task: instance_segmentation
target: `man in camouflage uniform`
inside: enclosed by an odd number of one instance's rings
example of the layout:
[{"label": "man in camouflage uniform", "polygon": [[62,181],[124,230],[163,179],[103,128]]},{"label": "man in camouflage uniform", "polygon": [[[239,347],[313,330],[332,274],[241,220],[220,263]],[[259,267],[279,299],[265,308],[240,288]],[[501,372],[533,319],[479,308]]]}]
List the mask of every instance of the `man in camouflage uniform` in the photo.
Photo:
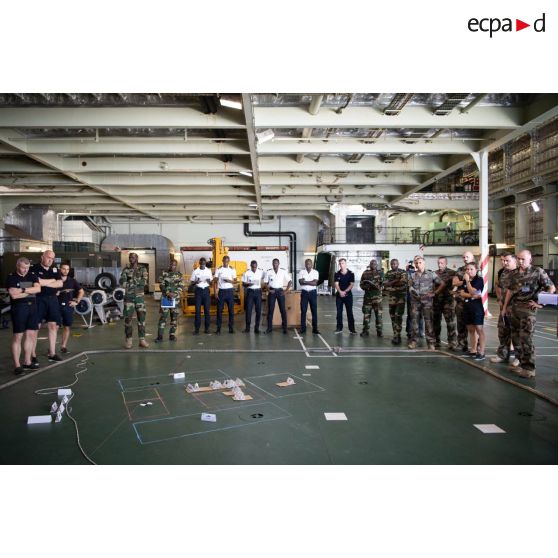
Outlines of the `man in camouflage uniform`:
[{"label": "man in camouflage uniform", "polygon": [[148,276],[147,267],[138,265],[138,254],[131,252],[129,255],[129,265],[124,268],[120,278],[119,283],[125,290],[124,308],[126,347],[128,349],[132,348],[132,319],[135,310],[137,315],[139,343],[139,347],[146,348],[149,346],[145,339],[145,329],[146,309],[144,297],[144,290],[148,280]]},{"label": "man in camouflage uniform", "polygon": [[180,310],[180,297],[185,287],[182,274],[177,269],[177,261],[173,259],[170,263],[169,269],[163,272],[158,281],[160,285],[160,289],[163,297],[177,302],[175,308],[160,308],[160,316],[158,326],[158,334],[156,342],[162,341],[165,327],[170,315],[170,322],[169,341],[176,341],[176,335],[178,317]]},{"label": "man in camouflage uniform", "polygon": [[388,296],[389,311],[394,335],[391,342],[395,345],[401,344],[402,321],[405,310],[407,291],[407,281],[408,275],[405,269],[399,269],[399,261],[393,258],[390,262],[390,269],[385,276],[384,288]]},{"label": "man in camouflage uniform", "polygon": [[457,346],[457,339],[455,318],[455,300],[451,293],[452,281],[455,271],[447,267],[447,258],[441,256],[438,260],[438,269],[435,273],[445,285],[441,293],[434,298],[433,305],[433,325],[435,340],[435,349],[441,349],[441,335],[442,315],[446,323],[448,343],[448,349],[455,350]]},{"label": "man in camouflage uniform", "polygon": [[432,314],[433,298],[437,295],[441,293],[445,286],[444,282],[433,272],[425,269],[425,259],[421,256],[417,256],[414,260],[416,270],[412,277],[409,278],[409,290],[411,297],[412,329],[408,345],[408,349],[415,349],[416,347],[418,328],[418,322],[421,310],[424,318],[427,345],[429,350],[435,349],[435,340],[432,319]]},{"label": "man in camouflage uniform", "polygon": [[382,337],[382,293],[384,278],[384,274],[383,270],[379,269],[377,261],[371,260],[368,269],[363,272],[360,282],[360,288],[364,291],[363,308],[362,306],[363,318],[363,329],[360,336],[365,337],[369,336],[370,322],[372,311],[375,313],[375,324],[378,337]]},{"label": "man in camouflage uniform", "polygon": [[[467,250],[463,255],[463,259],[464,265],[458,268],[452,280],[453,290],[456,304],[455,306],[455,310],[457,326],[457,348],[462,350],[463,353],[469,353],[468,342],[468,335],[467,328],[464,322],[464,299],[459,296],[455,296],[458,287],[462,286],[464,283],[464,276],[466,272],[466,267],[468,263],[474,263],[475,259],[473,253]],[[476,349],[475,347],[470,350]]]},{"label": "man in camouflage uniform", "polygon": [[499,363],[508,362],[510,358],[512,350],[511,317],[510,310],[512,308],[508,307],[506,315],[502,313],[503,305],[505,300],[506,294],[509,289],[513,275],[517,267],[516,255],[505,252],[501,256],[502,267],[498,272],[495,287],[498,302],[500,309],[500,314],[498,320],[498,333],[499,345],[496,356],[489,359],[493,363]]},{"label": "man in camouflage uniform", "polygon": [[532,255],[527,249],[518,254],[517,259],[519,267],[512,275],[510,287],[506,294],[502,311],[505,316],[509,305],[511,302],[511,332],[516,355],[516,359],[511,364],[512,371],[523,378],[533,378],[535,374],[535,350],[533,339],[536,321],[536,309],[543,307],[537,303],[538,292],[544,291],[555,294],[556,289],[551,280],[543,269],[531,265]]}]

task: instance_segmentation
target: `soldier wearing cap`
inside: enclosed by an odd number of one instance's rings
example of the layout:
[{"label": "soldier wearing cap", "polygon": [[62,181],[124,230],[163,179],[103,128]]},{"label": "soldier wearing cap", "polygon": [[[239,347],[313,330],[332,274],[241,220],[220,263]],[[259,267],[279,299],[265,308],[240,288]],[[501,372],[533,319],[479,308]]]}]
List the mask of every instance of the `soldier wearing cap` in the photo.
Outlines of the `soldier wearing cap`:
[{"label": "soldier wearing cap", "polygon": [[511,303],[511,327],[512,339],[516,354],[516,358],[511,365],[511,370],[518,375],[525,378],[535,378],[535,349],[533,341],[533,334],[535,330],[537,308],[541,307],[537,301],[538,292],[556,293],[556,288],[547,274],[543,269],[531,265],[532,259],[531,251],[523,250],[517,255],[518,269],[513,273],[509,289],[506,293],[502,313],[505,315]]},{"label": "soldier wearing cap", "polygon": [[139,266],[139,259],[137,253],[130,252],[129,257],[129,264],[122,271],[119,281],[120,286],[125,289],[124,307],[125,345],[126,349],[131,349],[133,344],[132,337],[132,320],[134,313],[136,313],[139,342],[139,347],[146,348],[149,346],[145,339],[145,329],[146,309],[144,295],[145,287],[148,282],[148,272],[146,266]]}]

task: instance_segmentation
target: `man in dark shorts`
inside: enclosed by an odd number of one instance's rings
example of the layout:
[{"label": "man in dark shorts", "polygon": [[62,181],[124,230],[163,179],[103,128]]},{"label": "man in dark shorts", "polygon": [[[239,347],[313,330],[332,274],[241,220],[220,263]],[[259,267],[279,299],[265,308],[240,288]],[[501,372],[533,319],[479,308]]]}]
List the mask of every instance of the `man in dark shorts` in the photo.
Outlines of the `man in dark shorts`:
[{"label": "man in dark shorts", "polygon": [[70,265],[66,263],[60,265],[60,271],[63,283],[63,287],[58,292],[58,300],[60,308],[61,320],[60,324],[63,329],[62,334],[61,353],[68,353],[67,346],[70,334],[70,329],[73,322],[74,309],[84,295],[84,291],[78,281],[71,277],[69,277]]},{"label": "man in dark shorts", "polygon": [[[37,276],[42,290],[37,295],[37,317],[39,328],[42,322],[46,321],[48,325],[48,351],[47,356],[49,361],[59,362],[63,359],[56,353],[56,344],[58,325],[61,320],[59,302],[58,304],[57,292],[63,285],[60,273],[57,267],[54,264],[55,253],[51,250],[47,250],[42,254],[40,263],[33,265],[30,270],[33,274]],[[36,339],[32,357],[34,362],[37,362],[36,347]]]},{"label": "man in dark shorts", "polygon": [[[15,367],[13,372],[17,375],[24,374],[24,369],[36,370],[40,364],[31,360],[34,346],[35,346],[38,328],[36,296],[41,290],[38,278],[29,271],[30,263],[27,258],[22,257],[17,260],[15,272],[9,274],[6,285],[10,296],[11,306],[11,315],[14,335],[12,340],[11,351]],[[24,362],[21,366],[21,341],[24,336]]]}]

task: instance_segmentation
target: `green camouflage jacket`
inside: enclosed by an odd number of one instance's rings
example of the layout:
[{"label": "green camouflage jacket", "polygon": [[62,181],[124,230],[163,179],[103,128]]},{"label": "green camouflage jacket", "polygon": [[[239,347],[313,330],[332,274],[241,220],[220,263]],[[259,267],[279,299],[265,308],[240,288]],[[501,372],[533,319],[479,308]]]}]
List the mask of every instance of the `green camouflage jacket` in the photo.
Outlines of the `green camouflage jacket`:
[{"label": "green camouflage jacket", "polygon": [[536,301],[539,292],[544,291],[553,286],[553,282],[542,268],[531,266],[523,272],[518,269],[512,272],[510,290],[513,294],[511,299],[513,303],[526,303],[532,300]]},{"label": "green camouflage jacket", "polygon": [[440,279],[442,281],[445,283],[445,287],[438,297],[442,298],[446,298],[451,297],[451,290],[453,289],[452,280],[456,273],[453,269],[447,268],[442,272],[436,269],[435,273]]},{"label": "green camouflage jacket", "polygon": [[145,286],[148,282],[148,272],[146,267],[140,265],[135,269],[129,265],[123,269],[119,282],[119,283],[126,291],[125,297],[128,299],[132,299],[136,297],[144,295]]},{"label": "green camouflage jacket", "polygon": [[404,296],[406,293],[407,288],[408,276],[407,272],[403,269],[399,268],[395,270],[389,270],[385,275],[385,283],[395,281],[401,282],[401,285],[391,286],[386,286],[385,289],[386,293],[391,296],[395,296],[399,295]]},{"label": "green camouflage jacket", "polygon": [[364,290],[364,295],[365,299],[372,298],[381,297],[382,293],[384,278],[384,274],[383,270],[378,269],[374,271],[370,269],[366,269],[363,273],[360,280],[360,288]]},{"label": "green camouflage jacket", "polygon": [[185,287],[182,273],[175,271],[164,271],[158,281],[160,285],[160,289],[163,296],[165,296],[169,293],[172,293],[176,297],[180,295],[183,291]]}]

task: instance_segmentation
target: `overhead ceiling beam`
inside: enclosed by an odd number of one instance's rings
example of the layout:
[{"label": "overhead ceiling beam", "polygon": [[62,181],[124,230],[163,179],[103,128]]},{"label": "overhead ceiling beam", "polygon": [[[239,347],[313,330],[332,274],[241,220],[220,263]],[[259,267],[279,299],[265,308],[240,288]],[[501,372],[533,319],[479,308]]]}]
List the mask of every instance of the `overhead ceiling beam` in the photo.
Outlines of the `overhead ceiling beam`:
[{"label": "overhead ceiling beam", "polygon": [[184,107],[46,107],[8,107],[0,109],[0,127],[11,128],[167,128],[183,128],[210,129],[214,128],[231,129],[245,129],[242,112],[232,109],[222,108],[215,114],[204,114],[197,109]]},{"label": "overhead ceiling beam", "polygon": [[57,168],[65,173],[73,173],[77,174],[98,172],[119,173],[149,172],[163,174],[177,172],[185,173],[190,172],[231,172],[252,171],[247,157],[236,157],[234,162],[226,163],[217,158],[203,157],[196,158],[170,157],[95,157],[86,158],[51,156],[51,160],[56,162]]},{"label": "overhead ceiling beam", "polygon": [[388,172],[366,173],[362,172],[330,173],[306,172],[296,173],[278,172],[276,173],[261,173],[260,178],[262,185],[262,189],[267,186],[280,185],[322,185],[326,186],[331,185],[386,185],[395,184],[405,186],[412,186],[420,184],[424,179],[420,174]]},{"label": "overhead ceiling beam", "polygon": [[321,153],[325,154],[336,153],[351,154],[355,153],[366,154],[439,154],[443,155],[450,154],[469,154],[479,149],[479,141],[439,140],[427,143],[423,140],[409,142],[398,140],[383,140],[372,143],[368,143],[363,140],[337,141],[331,138],[327,140],[315,139],[302,142],[284,141],[273,141],[264,143],[258,147],[258,154],[262,155],[285,154],[298,154]]},{"label": "overhead ceiling beam", "polygon": [[24,141],[26,152],[38,154],[95,155],[162,155],[166,154],[181,155],[218,155],[222,154],[241,155],[250,154],[243,141],[221,141],[214,139],[207,141],[196,139],[181,140],[160,138],[103,138],[97,142],[93,139],[70,140],[50,139],[43,139],[39,141]]},{"label": "overhead ceiling beam", "polygon": [[132,174],[134,173],[106,173],[102,174],[90,173],[81,173],[79,177],[91,184],[102,186],[108,185],[123,186],[151,186],[155,187],[166,186],[252,186],[252,178],[247,176],[241,175],[236,170],[230,174],[222,172],[217,172],[209,174],[171,172],[173,173],[163,172],[159,168],[156,173]]},{"label": "overhead ceiling beam", "polygon": [[429,107],[406,106],[397,116],[384,115],[382,111],[375,108],[353,106],[347,108],[339,115],[333,107],[322,107],[318,115],[312,115],[301,107],[293,107],[282,106],[278,107],[254,107],[255,123],[257,128],[297,128],[312,127],[327,128],[331,127],[338,128],[425,128],[429,129],[438,127],[466,129],[486,129],[515,128],[524,124],[524,110],[516,107],[506,107],[478,106],[474,107],[466,113],[455,112],[443,117],[434,115]]},{"label": "overhead ceiling beam", "polygon": [[430,173],[437,173],[444,170],[445,164],[443,157],[417,157],[405,162],[398,161],[391,163],[385,163],[378,157],[367,156],[355,163],[350,163],[339,157],[322,157],[318,163],[307,158],[300,164],[293,159],[286,156],[268,156],[259,158],[259,164],[261,172],[378,172],[382,173],[395,172]]},{"label": "overhead ceiling beam", "polygon": [[[24,137],[15,130],[5,129],[0,131],[0,144],[8,145],[14,148],[31,159],[54,170],[63,174],[79,183],[89,187],[103,194],[107,194],[102,189],[96,186],[92,186],[86,183],[74,174],[64,170],[59,167],[62,158],[58,157],[48,157],[31,154],[27,152],[20,144],[19,141],[12,139],[20,135],[21,139]],[[149,212],[146,212],[116,197],[112,196],[117,201],[124,204],[130,208],[150,216]]]},{"label": "overhead ceiling beam", "polygon": [[262,210],[261,189],[260,184],[259,165],[256,142],[254,118],[254,109],[250,94],[242,94],[242,101],[246,123],[246,128],[250,152],[250,157],[253,176],[253,180],[258,208],[258,214],[261,219],[263,215]]},{"label": "overhead ceiling beam", "polygon": [[400,195],[405,191],[405,187],[400,185],[368,185],[359,187],[347,184],[343,185],[317,186],[313,185],[279,186],[262,186],[262,196],[277,195],[336,195],[341,193],[348,195],[363,195],[367,194],[376,195]]}]

